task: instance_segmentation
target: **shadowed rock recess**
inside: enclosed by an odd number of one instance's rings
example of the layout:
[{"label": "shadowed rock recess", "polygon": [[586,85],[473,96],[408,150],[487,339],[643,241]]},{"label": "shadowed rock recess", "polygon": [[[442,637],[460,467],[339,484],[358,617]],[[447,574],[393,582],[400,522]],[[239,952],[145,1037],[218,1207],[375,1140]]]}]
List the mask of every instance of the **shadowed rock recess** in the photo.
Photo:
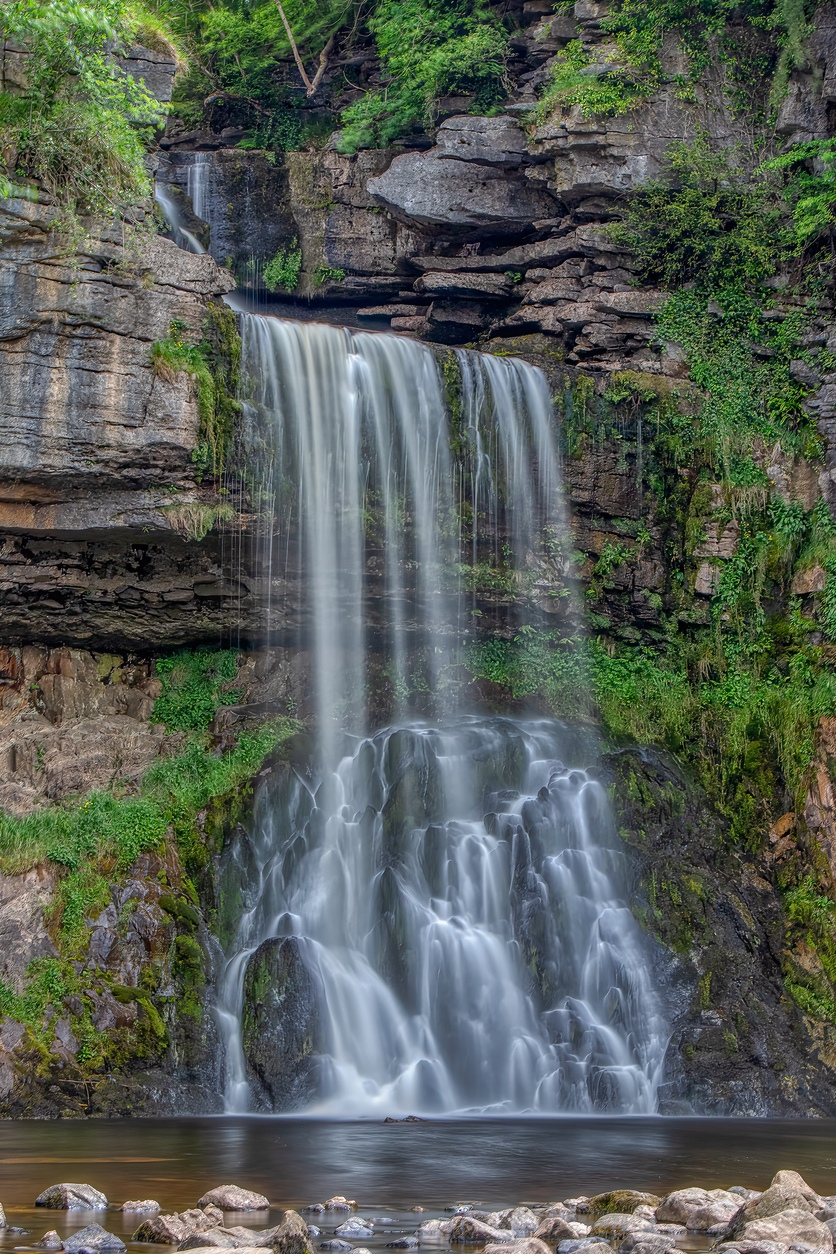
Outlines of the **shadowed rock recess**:
[{"label": "shadowed rock recess", "polygon": [[[800,50],[782,61],[774,33],[754,32],[745,74],[710,38],[701,57],[675,28],[660,38],[656,71],[632,69],[611,25],[618,7],[581,0],[568,13],[540,0],[504,0],[494,8],[508,42],[499,98],[448,94],[388,146],[346,151],[340,114],[387,78],[372,33],[341,31],[315,95],[306,98],[289,54],[270,70],[292,142],[277,139],[252,101],[190,88],[166,53],[135,46],[120,64],[175,107],[152,147],[158,194],[115,223],[84,219],[72,237],[45,189],[0,200],[0,1110],[2,1118],[300,1110],[350,1088],[336,1042],[334,1002],[359,972],[328,965],[329,918],[302,937],[293,928],[312,898],[309,861],[326,831],[343,833],[338,855],[367,878],[381,917],[366,922],[343,900],[346,934],[369,936],[367,1008],[388,1022],[425,1013],[408,943],[442,925],[426,902],[469,902],[451,867],[477,870],[476,845],[506,894],[483,934],[513,940],[523,1001],[541,1050],[530,1093],[502,1092],[502,1108],[627,1110],[625,1074],[659,1114],[834,1116],[836,1112],[836,359],[831,199],[829,236],[781,251],[794,193],[789,183],[757,206],[775,247],[755,278],[706,279],[686,249],[654,262],[633,218],[692,186],[677,153],[730,154],[694,195],[758,186],[760,160],[836,136],[836,7],[809,7]],[[626,946],[595,1021],[573,1016],[562,973],[575,959],[559,928],[560,857],[579,850],[563,793],[593,788],[611,901],[599,944]],[[733,1219],[731,1237],[772,1242],[780,1210],[818,1247],[821,1223],[788,1184],[774,1207],[732,1195],[670,1196],[665,1220],[704,1230]],[[330,368],[359,431],[332,497],[327,457],[311,445],[305,472],[299,410],[328,415]],[[571,1072],[578,1031],[603,1032],[605,1017],[635,1050],[616,1077]],[[381,1088],[396,1115],[445,1103],[406,1049],[411,1089]],[[335,650],[329,705],[322,702],[321,634],[360,641],[365,661],[358,680]],[[508,439],[526,438],[523,483],[548,482],[522,530]],[[424,377],[436,404],[414,442],[398,389]],[[466,813],[443,809],[451,762],[466,750]],[[637,1005],[629,961],[640,965],[654,1030],[627,1032]],[[746,214],[714,199],[703,222],[725,222],[727,260]],[[528,365],[545,375],[554,410],[540,439]],[[315,493],[340,535],[312,544],[305,509]],[[356,570],[363,590],[352,638],[341,594]],[[412,351],[379,350],[364,332],[396,334]],[[455,719],[455,752],[422,729]],[[419,1021],[442,1035],[456,1014],[436,1007]],[[503,408],[500,384],[517,358],[515,406]],[[561,721],[556,737],[521,731],[529,719]],[[315,385],[289,372],[319,351]],[[419,506],[433,520],[435,548],[422,548]],[[269,316],[301,324],[298,337],[270,332]],[[625,96],[603,104],[577,82]],[[369,490],[348,500],[357,465]],[[543,1241],[572,1235],[558,1216]],[[568,844],[548,847],[547,817]],[[491,1106],[474,1078],[472,1106]]]}]

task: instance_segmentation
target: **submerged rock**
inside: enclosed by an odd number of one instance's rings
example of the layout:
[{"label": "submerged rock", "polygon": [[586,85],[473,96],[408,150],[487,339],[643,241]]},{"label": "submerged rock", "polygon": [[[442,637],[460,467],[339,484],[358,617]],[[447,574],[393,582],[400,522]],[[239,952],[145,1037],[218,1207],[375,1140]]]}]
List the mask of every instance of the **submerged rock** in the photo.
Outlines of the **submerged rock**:
[{"label": "submerged rock", "polygon": [[158,1212],[162,1209],[159,1203],[154,1200],[148,1199],[140,1201],[128,1201],[122,1204],[120,1210],[124,1212],[145,1213],[149,1213]]},{"label": "submerged rock", "polygon": [[35,1205],[54,1209],[71,1210],[80,1210],[84,1209],[99,1210],[108,1209],[108,1200],[104,1194],[87,1184],[63,1183],[51,1186],[45,1190],[36,1198]]}]

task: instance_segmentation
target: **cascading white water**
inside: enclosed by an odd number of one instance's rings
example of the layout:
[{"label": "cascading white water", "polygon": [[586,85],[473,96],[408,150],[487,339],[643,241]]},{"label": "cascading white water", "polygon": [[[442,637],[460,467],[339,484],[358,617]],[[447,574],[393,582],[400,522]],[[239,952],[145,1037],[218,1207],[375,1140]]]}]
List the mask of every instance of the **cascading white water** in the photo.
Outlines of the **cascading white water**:
[{"label": "cascading white water", "polygon": [[[249,956],[269,938],[294,936],[318,1006],[294,1101],[328,1112],[654,1110],[667,1032],[650,980],[643,934],[626,904],[626,875],[602,786],[578,767],[595,749],[556,722],[463,717],[444,698],[470,620],[465,586],[482,561],[543,575],[561,522],[560,473],[548,391],[543,374],[522,362],[456,350],[457,395],[451,400],[433,350],[405,338],[243,316],[244,394],[259,512],[270,519],[262,541],[273,595],[270,636],[292,620],[297,644],[310,652],[319,746],[316,777],[263,793],[254,828],[232,854],[244,906],[219,989],[219,1020],[226,1049],[226,1096],[229,1109],[287,1108],[246,1055],[240,1022]],[[398,699],[420,684],[431,692],[440,726],[405,721],[405,703],[391,728],[370,734],[364,723],[371,654],[383,654]]]},{"label": "cascading white water", "polygon": [[[185,225],[181,211],[175,199],[166,189],[169,185],[155,180],[154,189],[156,202],[160,205],[164,217],[173,234],[175,243],[185,251],[202,255],[206,250],[197,238]],[[187,194],[191,200],[193,212],[204,221],[208,221],[207,212],[207,194],[210,154],[202,152],[192,153],[187,172]]]}]

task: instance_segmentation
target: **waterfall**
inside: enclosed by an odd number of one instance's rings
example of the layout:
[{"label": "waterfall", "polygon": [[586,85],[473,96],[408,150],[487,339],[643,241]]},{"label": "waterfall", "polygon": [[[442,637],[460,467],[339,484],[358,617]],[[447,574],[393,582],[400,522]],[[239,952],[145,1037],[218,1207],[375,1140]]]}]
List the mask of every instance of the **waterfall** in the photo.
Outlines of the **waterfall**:
[{"label": "waterfall", "polygon": [[[308,652],[319,748],[310,776],[287,769],[260,794],[251,830],[238,834],[226,853],[221,877],[240,908],[218,994],[228,1109],[304,1109],[345,1115],[467,1111],[654,1111],[668,1032],[649,975],[646,939],[627,906],[627,872],[603,787],[583,765],[596,755],[595,740],[557,722],[467,715],[456,708],[462,641],[471,635],[478,580],[502,578],[500,601],[505,633],[522,625],[517,591],[549,580],[549,542],[563,526],[560,474],[548,387],[542,374],[524,362],[455,349],[442,354],[406,339],[243,315],[244,417],[257,512],[264,518],[261,558],[271,589],[268,633]],[[272,955],[282,963],[281,1017],[253,1050],[242,1028],[248,974]],[[393,702],[390,726],[376,731],[367,691],[383,674]],[[284,1041],[284,1023],[299,1029],[293,1049]]]},{"label": "waterfall", "polygon": [[[177,246],[188,252],[200,254],[207,251],[193,233],[185,225],[182,214],[175,198],[167,189],[170,185],[155,179],[154,188],[155,198],[172,233]],[[207,222],[207,194],[210,154],[203,152],[192,153],[187,172],[186,193],[191,201],[193,211],[197,217]]]}]

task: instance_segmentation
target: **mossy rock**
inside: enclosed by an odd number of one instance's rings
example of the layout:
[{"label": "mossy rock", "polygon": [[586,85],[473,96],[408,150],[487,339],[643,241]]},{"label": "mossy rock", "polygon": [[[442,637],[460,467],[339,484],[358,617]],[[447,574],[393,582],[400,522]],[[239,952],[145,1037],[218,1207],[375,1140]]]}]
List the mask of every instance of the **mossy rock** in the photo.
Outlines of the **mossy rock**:
[{"label": "mossy rock", "polygon": [[632,1190],[615,1190],[596,1195],[589,1199],[579,1210],[588,1213],[593,1213],[601,1215],[614,1214],[632,1214],[638,1206],[643,1205],[655,1207],[660,1204],[662,1198],[649,1193]]}]

